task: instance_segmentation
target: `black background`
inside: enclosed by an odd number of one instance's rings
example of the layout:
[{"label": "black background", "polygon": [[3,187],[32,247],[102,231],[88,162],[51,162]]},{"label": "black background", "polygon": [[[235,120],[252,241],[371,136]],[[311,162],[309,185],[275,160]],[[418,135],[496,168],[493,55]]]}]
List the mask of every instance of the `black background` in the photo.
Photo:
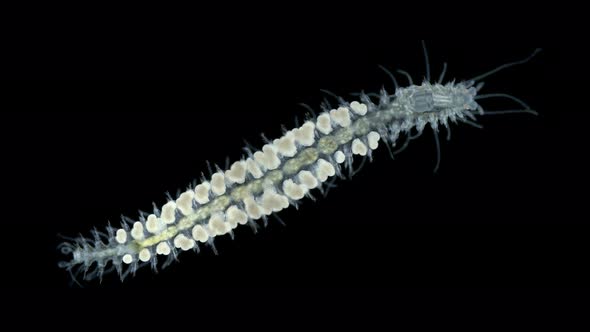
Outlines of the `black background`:
[{"label": "black background", "polygon": [[[583,210],[587,200],[586,170],[583,165],[586,126],[584,110],[565,105],[575,97],[561,91],[581,84],[582,77],[567,70],[567,65],[576,61],[576,45],[567,41],[516,39],[431,39],[427,40],[433,73],[438,76],[444,60],[449,63],[448,79],[465,80],[499,65],[528,56],[538,46],[545,50],[529,63],[490,77],[482,93],[503,92],[522,98],[541,114],[537,116],[515,115],[482,118],[483,130],[453,124],[451,142],[442,141],[442,164],[438,174],[433,174],[436,155],[432,134],[428,132],[392,161],[382,144],[371,162],[354,179],[342,181],[328,196],[279,213],[286,227],[271,219],[270,226],[254,235],[248,227],[238,228],[233,241],[227,236],[216,240],[218,257],[205,247],[200,254],[183,253],[179,262],[155,275],[147,267],[121,284],[115,276],[106,276],[102,283],[88,282],[85,287],[129,288],[148,287],[210,288],[391,287],[587,287],[586,259],[589,251],[587,218]],[[69,276],[57,268],[59,234],[71,236],[118,222],[120,213],[135,218],[138,210],[150,210],[152,201],[163,205],[166,191],[174,194],[206,170],[206,160],[223,165],[227,156],[233,161],[240,157],[244,139],[261,147],[260,133],[272,138],[281,135],[281,126],[294,127],[294,117],[301,119],[306,111],[296,104],[305,102],[315,108],[326,96],[318,90],[322,88],[343,96],[362,90],[377,91],[381,86],[392,87],[377,65],[407,70],[417,79],[425,75],[420,39],[385,42],[354,40],[345,43],[317,41],[295,34],[274,40],[252,36],[195,36],[194,40],[154,42],[129,35],[112,42],[90,43],[79,41],[63,52],[52,43],[44,44],[16,60],[4,77],[29,80],[6,81],[2,92],[5,109],[2,134],[7,214],[4,252],[10,263],[5,286],[69,288]],[[490,110],[512,109],[515,105],[505,100],[485,100],[481,105]]]}]

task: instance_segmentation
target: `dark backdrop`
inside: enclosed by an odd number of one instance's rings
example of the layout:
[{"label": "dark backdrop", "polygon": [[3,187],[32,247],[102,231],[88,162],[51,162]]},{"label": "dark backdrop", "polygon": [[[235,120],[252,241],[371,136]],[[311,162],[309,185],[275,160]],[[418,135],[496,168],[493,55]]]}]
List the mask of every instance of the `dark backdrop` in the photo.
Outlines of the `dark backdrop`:
[{"label": "dark backdrop", "polygon": [[[227,235],[217,240],[218,257],[205,247],[200,254],[182,253],[179,262],[155,275],[147,267],[122,284],[111,275],[104,278],[103,287],[338,287],[585,287],[589,276],[585,270],[589,228],[583,209],[587,201],[586,170],[581,161],[587,152],[585,110],[565,105],[572,97],[563,88],[579,86],[583,78],[566,68],[579,57],[575,44],[564,40],[484,39],[427,40],[433,73],[438,76],[444,60],[449,63],[448,79],[464,80],[507,62],[524,58],[539,46],[545,49],[534,61],[490,77],[483,92],[504,92],[522,98],[541,114],[537,117],[525,115],[483,117],[483,131],[465,125],[453,126],[451,142],[442,141],[442,163],[438,174],[433,174],[436,155],[432,134],[428,131],[395,160],[391,160],[382,144],[373,159],[353,180],[339,181],[329,195],[314,202],[306,199],[297,211],[293,207],[279,214],[286,227],[273,220],[255,236],[248,226],[237,228],[233,242]],[[149,210],[153,201],[160,205],[166,201],[164,192],[175,194],[206,170],[205,160],[224,166],[226,156],[233,161],[240,157],[244,138],[259,148],[261,132],[271,139],[280,135],[282,124],[289,128],[306,113],[297,103],[307,103],[316,109],[325,96],[318,89],[327,89],[350,100],[349,93],[392,87],[387,77],[378,69],[378,65],[409,71],[417,80],[425,75],[420,39],[385,42],[362,40],[345,43],[321,42],[294,35],[280,39],[240,36],[235,39],[199,36],[181,43],[177,40],[154,42],[123,36],[121,41],[72,44],[64,53],[48,44],[23,55],[9,67],[6,78],[20,79],[3,83],[3,160],[5,180],[5,254],[9,287],[68,287],[68,275],[57,268],[59,233],[71,236],[118,222],[121,214],[136,218],[138,209]],[[481,103],[489,110],[515,108],[506,100],[487,100]]]}]

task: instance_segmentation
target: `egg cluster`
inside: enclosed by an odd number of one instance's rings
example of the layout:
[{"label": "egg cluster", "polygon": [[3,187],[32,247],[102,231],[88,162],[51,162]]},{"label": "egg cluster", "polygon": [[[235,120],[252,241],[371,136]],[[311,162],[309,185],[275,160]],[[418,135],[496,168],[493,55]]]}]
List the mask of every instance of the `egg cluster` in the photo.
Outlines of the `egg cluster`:
[{"label": "egg cluster", "polygon": [[128,245],[129,250],[120,251],[122,263],[147,262],[157,255],[167,256],[180,251],[186,251],[197,247],[199,243],[212,243],[213,238],[230,233],[240,225],[251,223],[287,208],[307,196],[312,189],[321,188],[323,183],[340,173],[340,164],[344,163],[350,155],[366,156],[370,150],[376,149],[381,136],[377,131],[367,131],[367,125],[357,121],[368,114],[367,104],[353,102],[348,105],[324,112],[314,119],[307,121],[301,126],[287,132],[281,137],[270,142],[244,159],[233,163],[226,171],[218,170],[207,180],[180,194],[177,199],[168,202],[141,221],[134,222],[131,227],[118,228],[115,233],[115,242],[121,246]]}]

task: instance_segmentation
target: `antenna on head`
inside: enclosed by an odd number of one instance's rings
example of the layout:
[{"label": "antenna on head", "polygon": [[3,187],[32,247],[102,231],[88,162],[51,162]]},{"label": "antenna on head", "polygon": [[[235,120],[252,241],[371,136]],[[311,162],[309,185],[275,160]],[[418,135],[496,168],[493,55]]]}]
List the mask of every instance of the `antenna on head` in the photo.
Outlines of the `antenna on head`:
[{"label": "antenna on head", "polygon": [[392,81],[394,85],[395,90],[396,92],[399,88],[398,82],[397,81],[395,77],[388,69],[381,65],[379,65],[379,68],[385,72],[390,78]]},{"label": "antenna on head", "polygon": [[424,55],[425,64],[426,68],[426,79],[429,83],[430,81],[430,68],[428,52],[426,46],[425,42],[426,41],[422,40],[422,44]]},{"label": "antenna on head", "polygon": [[446,62],[444,62],[443,67],[443,69],[441,73],[437,82],[438,84],[442,84],[443,81],[447,70],[447,66],[448,66]]},{"label": "antenna on head", "polygon": [[488,72],[473,78],[467,81],[477,81],[496,73],[500,71],[508,68],[514,66],[527,63],[529,61],[540,52],[543,50],[541,48],[537,48],[530,56],[523,60],[509,63],[500,66]]}]

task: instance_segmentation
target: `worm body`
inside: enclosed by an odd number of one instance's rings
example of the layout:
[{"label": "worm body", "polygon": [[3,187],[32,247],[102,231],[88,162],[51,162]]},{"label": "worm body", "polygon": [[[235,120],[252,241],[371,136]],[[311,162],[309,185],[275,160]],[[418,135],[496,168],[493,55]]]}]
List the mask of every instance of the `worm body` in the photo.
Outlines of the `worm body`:
[{"label": "worm body", "polygon": [[[159,265],[157,260],[164,259],[163,267],[176,260],[181,251],[197,251],[203,246],[213,246],[215,237],[233,235],[233,230],[244,225],[256,226],[259,221],[266,223],[268,217],[292,206],[296,206],[307,197],[313,198],[314,192],[325,193],[336,178],[354,175],[353,158],[371,160],[373,151],[383,144],[390,148],[404,148],[410,140],[420,136],[428,125],[437,134],[441,126],[448,129],[451,123],[462,122],[475,125],[476,116],[487,114],[477,102],[480,86],[475,86],[477,80],[442,84],[443,74],[438,82],[431,83],[428,68],[426,80],[422,84],[397,87],[391,95],[383,89],[380,94],[360,94],[357,101],[348,102],[338,97],[338,107],[326,107],[316,116],[309,116],[301,126],[283,132],[283,136],[266,142],[258,152],[246,147],[243,158],[233,163],[226,169],[217,168],[197,185],[186,190],[160,207],[154,206],[153,213],[141,215],[136,221],[125,217],[119,227],[106,226],[106,231],[93,230],[91,238],[80,237],[61,244],[61,250],[70,260],[58,263],[75,276],[83,271],[83,279],[89,280],[114,270],[123,279],[143,265],[149,265],[155,270]],[[399,142],[402,137],[406,138],[403,147]],[[533,112],[526,106],[523,111]]]}]

